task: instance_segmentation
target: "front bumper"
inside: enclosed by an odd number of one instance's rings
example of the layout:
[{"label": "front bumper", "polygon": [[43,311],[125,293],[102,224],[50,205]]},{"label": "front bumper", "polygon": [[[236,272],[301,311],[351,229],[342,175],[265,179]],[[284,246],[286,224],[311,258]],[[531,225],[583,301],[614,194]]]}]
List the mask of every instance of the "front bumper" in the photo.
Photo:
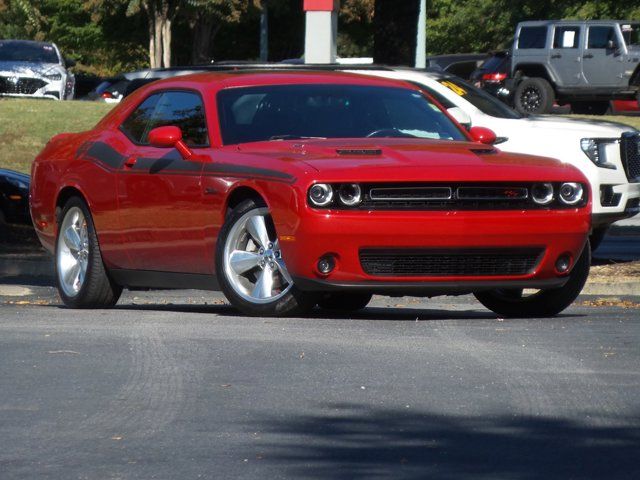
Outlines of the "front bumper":
[{"label": "front bumper", "polygon": [[61,100],[65,98],[65,85],[64,78],[61,80],[49,80],[45,78],[37,77],[31,77],[18,75],[14,76],[3,73],[0,76],[0,96],[4,96],[22,98],[41,98]]},{"label": "front bumper", "polygon": [[[583,209],[543,211],[421,211],[399,212],[364,211],[337,211],[321,212],[308,209],[295,227],[282,229],[276,224],[286,265],[299,288],[310,290],[331,290],[347,288],[380,292],[415,291],[424,294],[460,293],[497,288],[552,288],[562,286],[568,277],[556,272],[555,263],[560,255],[569,254],[573,260],[578,258],[585,245],[591,222],[588,207]],[[372,275],[366,273],[360,261],[360,250],[365,248],[418,249],[443,249],[447,250],[537,248],[544,250],[535,267],[525,274],[511,275],[440,276],[394,276]],[[328,253],[335,258],[336,268],[328,275],[322,275],[317,269],[317,261]]]}]

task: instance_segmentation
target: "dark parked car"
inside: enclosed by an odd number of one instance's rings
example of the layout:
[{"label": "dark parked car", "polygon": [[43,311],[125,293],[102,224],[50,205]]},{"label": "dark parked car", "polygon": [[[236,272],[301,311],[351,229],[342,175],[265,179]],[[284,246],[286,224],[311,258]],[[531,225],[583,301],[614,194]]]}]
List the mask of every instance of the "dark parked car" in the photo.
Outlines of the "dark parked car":
[{"label": "dark parked car", "polygon": [[28,175],[10,170],[0,169],[0,224],[9,223],[31,224],[31,218],[29,212],[29,194],[30,178]]},{"label": "dark parked car", "polygon": [[460,54],[440,55],[427,57],[427,66],[429,69],[443,71],[455,75],[464,79],[469,79],[472,73],[487,59],[489,55],[485,53],[474,53],[470,54]]},{"label": "dark parked car", "polygon": [[512,105],[513,92],[506,83],[511,67],[511,58],[510,51],[506,50],[502,50],[494,52],[471,74],[470,79],[476,86],[499,98],[509,105]]}]

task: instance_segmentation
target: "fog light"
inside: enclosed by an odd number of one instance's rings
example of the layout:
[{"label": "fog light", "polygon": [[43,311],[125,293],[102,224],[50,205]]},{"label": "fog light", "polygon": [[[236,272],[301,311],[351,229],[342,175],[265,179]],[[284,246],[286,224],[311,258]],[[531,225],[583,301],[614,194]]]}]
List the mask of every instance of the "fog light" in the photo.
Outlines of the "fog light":
[{"label": "fog light", "polygon": [[571,267],[571,259],[570,255],[566,254],[562,254],[557,260],[555,264],[556,271],[559,273],[566,273],[568,272],[570,267]]},{"label": "fog light", "polygon": [[326,255],[319,260],[317,264],[317,269],[321,274],[326,275],[330,273],[334,270],[335,266],[335,258],[330,255]]}]

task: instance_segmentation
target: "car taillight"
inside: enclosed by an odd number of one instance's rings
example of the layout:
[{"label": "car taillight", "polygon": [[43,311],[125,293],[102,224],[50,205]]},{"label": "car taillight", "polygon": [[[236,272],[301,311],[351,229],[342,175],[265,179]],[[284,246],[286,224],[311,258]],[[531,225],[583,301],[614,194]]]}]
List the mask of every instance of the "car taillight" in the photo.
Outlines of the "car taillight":
[{"label": "car taillight", "polygon": [[113,93],[107,92],[106,91],[101,94],[101,97],[107,99],[111,99],[115,97],[111,94]]},{"label": "car taillight", "polygon": [[490,74],[485,74],[482,76],[482,80],[486,82],[493,83],[495,83],[503,81],[507,78],[507,74],[505,73],[488,73]]}]

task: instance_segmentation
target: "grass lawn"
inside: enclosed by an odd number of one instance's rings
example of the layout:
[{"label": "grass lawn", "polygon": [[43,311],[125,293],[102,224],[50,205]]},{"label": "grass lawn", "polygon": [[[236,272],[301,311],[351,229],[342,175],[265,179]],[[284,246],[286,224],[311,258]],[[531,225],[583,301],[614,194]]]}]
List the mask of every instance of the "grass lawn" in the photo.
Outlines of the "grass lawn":
[{"label": "grass lawn", "polygon": [[[97,102],[34,100],[36,99],[0,99],[0,168],[7,168],[29,173],[32,160],[51,137],[58,133],[83,131],[92,128],[113,106]],[[613,121],[630,125],[640,130],[640,116],[582,116],[589,119]]]},{"label": "grass lawn", "polygon": [[0,168],[6,168],[29,173],[33,159],[51,137],[58,133],[83,131],[92,128],[113,106],[97,102],[40,100],[34,99],[0,99]]}]

